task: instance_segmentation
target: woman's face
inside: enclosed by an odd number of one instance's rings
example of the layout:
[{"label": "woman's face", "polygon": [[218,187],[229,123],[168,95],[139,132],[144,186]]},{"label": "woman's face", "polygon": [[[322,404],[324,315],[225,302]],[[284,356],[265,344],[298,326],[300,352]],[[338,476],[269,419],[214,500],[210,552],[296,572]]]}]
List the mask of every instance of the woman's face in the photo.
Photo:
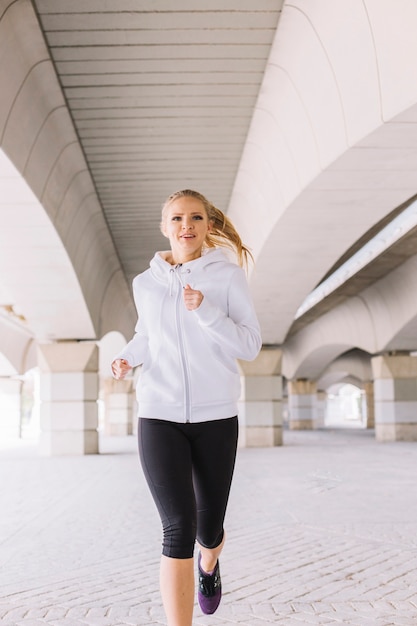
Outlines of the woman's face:
[{"label": "woman's face", "polygon": [[183,263],[200,257],[202,249],[207,233],[212,229],[204,206],[201,201],[190,196],[184,196],[176,199],[165,209],[162,224],[162,232],[169,239],[174,263]]}]

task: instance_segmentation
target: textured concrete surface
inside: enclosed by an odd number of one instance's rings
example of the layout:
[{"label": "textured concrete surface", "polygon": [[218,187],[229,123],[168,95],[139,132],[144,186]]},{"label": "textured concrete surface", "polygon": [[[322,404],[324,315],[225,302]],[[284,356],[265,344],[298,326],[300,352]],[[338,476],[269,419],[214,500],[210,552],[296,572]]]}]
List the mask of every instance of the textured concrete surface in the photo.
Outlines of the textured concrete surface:
[{"label": "textured concrete surface", "polygon": [[[417,508],[416,487],[417,445],[412,443],[376,444],[371,431],[335,431],[285,432],[283,448],[240,449],[227,519],[228,542],[221,559],[224,597],[217,614],[204,617],[196,606],[194,626],[264,626],[268,624],[348,624],[358,626],[417,625]],[[89,457],[39,458],[30,444],[2,450],[0,460],[1,484],[0,549],[0,626],[151,626],[165,623],[157,586],[160,543],[159,521],[139,467],[134,437],[107,439],[101,442],[103,454]]]}]

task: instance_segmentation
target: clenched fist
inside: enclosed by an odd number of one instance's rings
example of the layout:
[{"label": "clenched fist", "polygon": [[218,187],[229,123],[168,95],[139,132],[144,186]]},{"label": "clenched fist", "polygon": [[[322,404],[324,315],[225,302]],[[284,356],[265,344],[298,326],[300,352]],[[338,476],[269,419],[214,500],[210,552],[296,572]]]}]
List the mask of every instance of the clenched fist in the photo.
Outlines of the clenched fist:
[{"label": "clenched fist", "polygon": [[188,310],[192,310],[197,309],[200,305],[204,297],[202,293],[197,290],[193,290],[188,283],[184,288],[183,292],[185,305]]},{"label": "clenched fist", "polygon": [[116,359],[111,366],[113,375],[116,380],[122,380],[133,367],[124,359]]}]

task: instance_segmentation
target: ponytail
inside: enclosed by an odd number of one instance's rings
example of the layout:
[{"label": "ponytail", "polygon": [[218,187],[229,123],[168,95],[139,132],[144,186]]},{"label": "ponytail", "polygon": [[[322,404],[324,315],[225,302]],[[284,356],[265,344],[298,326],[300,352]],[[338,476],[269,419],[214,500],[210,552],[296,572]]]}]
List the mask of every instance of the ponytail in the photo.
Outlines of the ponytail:
[{"label": "ponytail", "polygon": [[208,248],[213,248],[218,246],[230,248],[236,255],[239,265],[246,268],[248,267],[249,260],[254,261],[252,254],[247,246],[243,244],[240,236],[229,218],[219,209],[211,203],[201,194],[195,191],[186,189],[174,193],[168,198],[163,207],[162,212],[162,220],[164,219],[166,210],[171,203],[181,197],[191,197],[200,201],[204,207],[208,218],[211,223],[212,227],[205,240],[205,246]]}]

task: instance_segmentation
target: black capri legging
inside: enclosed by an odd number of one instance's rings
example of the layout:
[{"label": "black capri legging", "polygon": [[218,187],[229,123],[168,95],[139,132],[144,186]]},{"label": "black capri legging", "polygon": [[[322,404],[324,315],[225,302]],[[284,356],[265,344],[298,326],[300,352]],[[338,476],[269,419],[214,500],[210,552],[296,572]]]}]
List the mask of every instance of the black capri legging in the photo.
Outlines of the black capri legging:
[{"label": "black capri legging", "polygon": [[163,528],[163,547],[162,554],[169,557],[183,559],[192,557],[196,538],[201,546],[215,549],[221,542],[224,534],[223,525],[235,462],[238,432],[238,419],[235,417],[201,423],[184,424],[155,419],[139,418],[139,453],[144,473],[160,516]]}]

